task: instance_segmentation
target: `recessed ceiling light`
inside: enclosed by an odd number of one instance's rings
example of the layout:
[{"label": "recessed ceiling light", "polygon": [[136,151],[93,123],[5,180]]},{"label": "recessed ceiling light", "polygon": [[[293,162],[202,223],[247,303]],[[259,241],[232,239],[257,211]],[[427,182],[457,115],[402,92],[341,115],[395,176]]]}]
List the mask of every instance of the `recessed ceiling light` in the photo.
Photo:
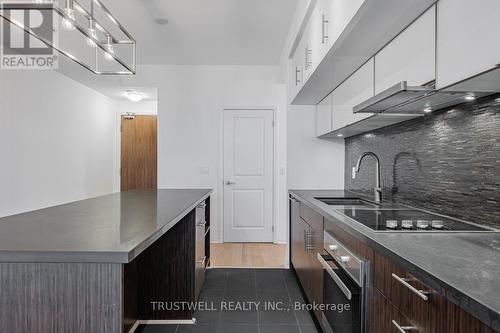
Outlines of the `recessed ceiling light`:
[{"label": "recessed ceiling light", "polygon": [[432,112],[432,108],[428,107],[426,107],[423,111],[427,113],[428,113]]},{"label": "recessed ceiling light", "polygon": [[341,133],[338,133],[337,136],[338,137],[342,137],[345,136]]},{"label": "recessed ceiling light", "polygon": [[465,97],[465,100],[470,101],[472,101],[476,99],[476,97],[472,95],[469,95]]},{"label": "recessed ceiling light", "polygon": [[144,99],[144,95],[138,92],[130,91],[132,90],[127,90],[125,93],[125,97],[127,97],[130,101],[134,102],[138,102]]},{"label": "recessed ceiling light", "polygon": [[167,20],[169,19],[163,18],[157,18],[159,19],[155,19],[155,23],[159,25],[163,25],[161,26],[167,25],[169,21]]}]

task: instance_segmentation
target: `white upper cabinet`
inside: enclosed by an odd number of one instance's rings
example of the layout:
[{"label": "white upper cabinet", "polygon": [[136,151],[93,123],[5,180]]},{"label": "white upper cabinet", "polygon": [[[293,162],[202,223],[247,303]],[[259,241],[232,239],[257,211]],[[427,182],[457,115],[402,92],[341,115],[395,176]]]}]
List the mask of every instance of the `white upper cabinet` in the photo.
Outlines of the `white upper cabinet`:
[{"label": "white upper cabinet", "polygon": [[333,131],[366,118],[372,116],[372,113],[353,114],[353,107],[358,104],[374,96],[374,60],[372,58],[359,69],[336,89],[333,92]]},{"label": "white upper cabinet", "polygon": [[440,89],[492,68],[500,62],[500,44],[499,40],[500,22],[500,0],[440,0],[438,4],[437,55],[437,87]]},{"label": "white upper cabinet", "polygon": [[408,85],[417,86],[422,85],[435,80],[435,49],[436,41],[435,37],[436,25],[436,9],[434,5],[400,34],[378,53],[375,57],[375,92],[376,94],[402,81],[408,81]]},{"label": "white upper cabinet", "polygon": [[359,9],[365,0],[319,0],[316,6],[318,9],[318,18],[321,24],[323,56],[330,49],[353,17]]},{"label": "white upper cabinet", "polygon": [[333,130],[332,105],[332,92],[316,106],[316,135],[321,136],[330,132]]}]

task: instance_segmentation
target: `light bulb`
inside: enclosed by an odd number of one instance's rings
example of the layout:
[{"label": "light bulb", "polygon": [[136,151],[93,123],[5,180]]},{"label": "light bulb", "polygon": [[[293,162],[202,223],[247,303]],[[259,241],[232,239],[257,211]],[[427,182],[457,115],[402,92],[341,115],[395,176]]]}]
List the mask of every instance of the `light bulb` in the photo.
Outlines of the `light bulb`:
[{"label": "light bulb", "polygon": [[105,59],[109,61],[115,60],[114,59],[114,49],[112,43],[112,39],[110,35],[107,35],[107,40],[105,45],[105,49],[107,50],[105,53]]},{"label": "light bulb", "polygon": [[70,31],[75,30],[74,19],[75,21],[74,10],[75,9],[68,7],[64,10],[66,14],[70,19],[64,18],[63,17],[62,24],[63,28]]},{"label": "light bulb", "polygon": [[[95,39],[98,39],[97,33],[95,28],[93,19],[91,18],[90,17],[89,22],[88,34]],[[94,40],[90,38],[87,38],[87,43],[89,47],[96,47],[96,42],[94,42]]]},{"label": "light bulb", "polygon": [[[97,33],[95,29],[88,29],[88,31],[89,35],[93,37],[95,39],[97,39]],[[87,38],[87,45],[90,47],[96,47],[96,43],[91,38]]]}]

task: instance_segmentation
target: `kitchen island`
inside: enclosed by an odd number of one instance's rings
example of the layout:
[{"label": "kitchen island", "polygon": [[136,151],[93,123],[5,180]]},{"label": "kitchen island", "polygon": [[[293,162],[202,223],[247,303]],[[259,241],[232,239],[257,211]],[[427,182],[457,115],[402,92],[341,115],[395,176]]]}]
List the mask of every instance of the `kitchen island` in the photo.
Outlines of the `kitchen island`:
[{"label": "kitchen island", "polygon": [[195,239],[196,220],[201,206],[203,219],[209,219],[209,203],[211,190],[147,190],[117,193],[7,217],[0,219],[0,332],[127,332],[134,329],[138,323],[153,321],[192,319],[192,311],[158,311],[152,308],[152,302],[194,301]]}]

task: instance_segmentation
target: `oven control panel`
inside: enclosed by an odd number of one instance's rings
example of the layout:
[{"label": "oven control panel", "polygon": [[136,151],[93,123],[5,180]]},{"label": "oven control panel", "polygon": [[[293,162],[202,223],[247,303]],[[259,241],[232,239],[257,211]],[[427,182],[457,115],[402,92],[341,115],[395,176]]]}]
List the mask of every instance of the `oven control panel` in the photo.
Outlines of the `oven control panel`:
[{"label": "oven control panel", "polygon": [[326,230],[324,233],[324,247],[326,252],[332,257],[333,257],[337,265],[341,266],[357,283],[361,285],[363,283],[362,278],[363,275],[365,262],[357,256],[336,239],[329,233]]}]

